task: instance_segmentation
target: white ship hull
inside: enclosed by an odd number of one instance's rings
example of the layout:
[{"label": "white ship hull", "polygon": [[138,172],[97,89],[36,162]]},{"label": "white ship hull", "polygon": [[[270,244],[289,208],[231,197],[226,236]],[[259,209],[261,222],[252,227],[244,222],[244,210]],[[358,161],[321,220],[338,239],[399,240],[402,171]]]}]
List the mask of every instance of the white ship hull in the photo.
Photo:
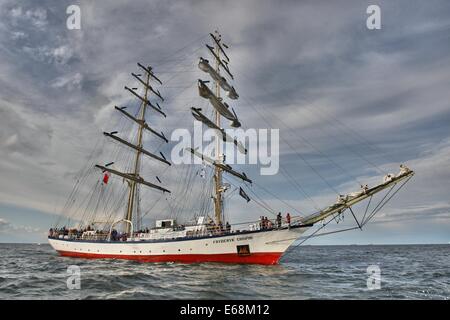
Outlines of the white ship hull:
[{"label": "white ship hull", "polygon": [[125,259],[146,262],[168,262],[197,263],[206,262],[268,264],[277,264],[282,255],[295,240],[309,228],[308,226],[247,232],[205,237],[154,241],[91,241],[48,238],[50,245],[62,256],[85,258],[116,259]]}]

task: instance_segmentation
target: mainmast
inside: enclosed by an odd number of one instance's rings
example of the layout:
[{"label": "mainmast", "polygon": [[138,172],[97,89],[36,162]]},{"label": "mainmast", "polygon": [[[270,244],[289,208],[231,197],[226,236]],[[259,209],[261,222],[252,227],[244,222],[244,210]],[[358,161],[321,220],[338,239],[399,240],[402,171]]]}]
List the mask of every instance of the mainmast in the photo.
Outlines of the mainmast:
[{"label": "mainmast", "polygon": [[[138,120],[140,120],[138,130],[138,137],[136,153],[134,165],[134,169],[133,174],[135,177],[139,177],[141,155],[143,146],[142,140],[143,134],[144,125],[146,109],[147,105],[145,101],[147,101],[148,89],[150,79],[150,75],[151,74],[147,73],[144,88],[144,101],[142,101],[140,109],[140,114]],[[127,211],[125,219],[129,221],[132,221],[133,208],[134,206],[136,195],[136,181],[129,181],[129,194],[128,198]],[[130,232],[130,226],[131,225],[127,224],[127,232]]]},{"label": "mainmast", "polygon": [[[154,75],[150,66],[146,67],[139,63],[138,66],[145,71],[145,81],[141,79],[141,74],[131,74],[144,86],[144,95],[143,97],[136,93],[137,88],[130,88],[125,85],[125,89],[138,98],[141,102],[138,116],[136,117],[126,111],[126,107],[120,107],[115,106],[116,110],[129,119],[138,124],[137,145],[125,140],[117,136],[118,131],[110,132],[104,132],[104,135],[134,150],[135,154],[132,172],[123,172],[110,168],[108,164],[107,166],[95,165],[103,171],[111,173],[127,180],[129,188],[127,207],[125,215],[125,220],[132,222],[134,208],[139,205],[139,184],[164,192],[170,192],[169,190],[161,186],[154,184],[143,179],[140,174],[141,167],[142,155],[145,155],[168,165],[172,165],[160,151],[160,156],[147,151],[143,146],[143,132],[147,131],[163,140],[167,143],[168,141],[163,132],[159,133],[148,125],[146,121],[146,114],[147,106],[165,117],[167,116],[161,109],[158,103],[153,104],[147,99],[150,92],[154,93],[161,101],[165,101],[158,90],[153,89],[150,85],[150,80],[153,79],[161,84],[161,81]],[[127,224],[127,233],[131,232],[131,224]]]}]

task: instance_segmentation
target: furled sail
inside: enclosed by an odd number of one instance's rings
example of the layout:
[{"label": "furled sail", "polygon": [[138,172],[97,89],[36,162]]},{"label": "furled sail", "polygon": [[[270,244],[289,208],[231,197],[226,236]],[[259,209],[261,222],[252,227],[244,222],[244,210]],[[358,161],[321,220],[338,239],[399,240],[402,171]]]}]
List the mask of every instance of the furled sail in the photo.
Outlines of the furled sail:
[{"label": "furled sail", "polygon": [[198,65],[199,69],[209,74],[212,78],[215,81],[219,84],[222,89],[228,92],[228,97],[235,100],[239,98],[239,96],[236,91],[234,87],[230,85],[224,77],[220,76],[220,75],[209,63],[209,61],[200,57],[200,60]]},{"label": "furled sail", "polygon": [[247,154],[247,150],[243,144],[232,137],[228,134],[226,133],[224,129],[218,126],[204,115],[200,112],[202,110],[199,108],[191,108],[192,112],[192,114],[196,120],[197,120],[203,123],[210,128],[217,130],[221,133],[223,140],[223,141],[233,143],[241,153],[246,154]]},{"label": "furled sail", "polygon": [[204,98],[209,100],[211,104],[220,114],[226,118],[231,121],[231,126],[237,128],[241,126],[241,125],[235,113],[230,111],[230,108],[227,103],[223,102],[217,97],[214,94],[206,85],[205,82],[199,79],[198,82],[199,95]]}]

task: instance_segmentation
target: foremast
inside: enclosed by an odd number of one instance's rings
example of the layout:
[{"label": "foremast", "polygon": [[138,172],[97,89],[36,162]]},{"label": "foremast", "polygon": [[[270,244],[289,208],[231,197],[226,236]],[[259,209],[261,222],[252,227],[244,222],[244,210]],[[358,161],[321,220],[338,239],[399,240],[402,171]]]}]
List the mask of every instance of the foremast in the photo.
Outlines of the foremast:
[{"label": "foremast", "polygon": [[[213,40],[213,46],[206,44],[215,62],[214,67],[210,65],[208,60],[200,58],[199,67],[202,71],[208,73],[214,82],[214,92],[205,85],[210,81],[204,81],[199,79],[199,95],[208,100],[214,109],[214,120],[210,120],[202,113],[200,108],[192,108],[192,114],[196,120],[200,121],[210,128],[215,129],[217,133],[215,158],[213,159],[193,149],[189,149],[193,154],[199,157],[204,161],[214,166],[214,196],[213,194],[215,222],[218,226],[223,225],[224,219],[224,212],[223,208],[224,200],[223,193],[228,189],[223,183],[222,176],[223,172],[228,173],[245,181],[251,183],[252,181],[243,173],[236,172],[225,162],[225,158],[222,147],[224,142],[229,142],[234,144],[240,152],[245,154],[248,152],[243,145],[234,138],[227,134],[221,125],[221,118],[222,116],[231,121],[230,125],[237,128],[241,126],[236,114],[221,97],[221,89],[227,92],[228,97],[234,100],[238,99],[239,96],[235,90],[220,73],[221,69],[225,71],[232,80],[233,76],[228,67],[229,59],[223,47],[228,48],[228,46],[222,42],[221,36],[216,30],[214,34],[210,34]],[[222,55],[224,59],[221,59]]]},{"label": "foremast", "polygon": [[[222,172],[221,168],[216,166],[214,169],[215,171],[214,177],[215,181],[214,199],[215,219],[217,225],[223,225],[223,203],[222,194],[223,190],[222,179]],[[214,46],[216,57],[216,63],[215,70],[220,77],[220,46],[219,42],[221,38],[217,31],[215,31],[215,36],[212,37],[219,40],[214,42]],[[221,140],[216,138],[216,160],[220,163],[224,162],[221,145]],[[216,109],[215,111],[215,125],[220,128],[221,127],[220,114]],[[215,86],[216,96],[220,101],[220,86],[217,80],[214,84]]]},{"label": "foremast", "polygon": [[154,80],[162,84],[162,83],[154,74],[150,66],[146,67],[139,63],[138,65],[145,73],[144,78],[146,79],[142,81],[142,75],[132,73],[132,76],[138,80],[144,87],[144,93],[143,97],[136,93],[137,88],[130,88],[126,86],[124,88],[141,101],[137,118],[125,111],[126,107],[120,107],[115,106],[115,109],[138,125],[137,138],[137,143],[134,144],[117,136],[118,131],[110,132],[104,132],[104,135],[123,144],[128,147],[134,150],[135,154],[132,172],[126,173],[108,167],[115,163],[113,162],[103,166],[97,165],[95,166],[106,172],[119,176],[127,180],[129,189],[127,205],[124,220],[128,222],[126,230],[130,234],[134,209],[137,208],[139,200],[139,185],[141,184],[151,188],[170,193],[170,191],[162,186],[151,183],[143,179],[140,174],[141,168],[142,154],[171,166],[171,164],[160,151],[160,157],[144,149],[143,142],[143,136],[145,131],[149,132],[163,140],[167,143],[168,141],[163,132],[159,133],[148,125],[146,121],[146,115],[147,107],[149,107],[166,117],[166,115],[157,102],[156,106],[149,101],[149,93],[153,92],[161,101],[165,101],[158,90],[153,89],[150,84],[150,80]]}]

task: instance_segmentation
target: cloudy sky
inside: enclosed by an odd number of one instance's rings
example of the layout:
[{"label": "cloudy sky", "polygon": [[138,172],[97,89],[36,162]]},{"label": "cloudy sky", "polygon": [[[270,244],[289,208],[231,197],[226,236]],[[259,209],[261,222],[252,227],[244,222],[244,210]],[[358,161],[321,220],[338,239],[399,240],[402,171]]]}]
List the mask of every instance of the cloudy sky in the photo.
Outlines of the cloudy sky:
[{"label": "cloudy sky", "polygon": [[[246,128],[280,128],[280,174],[273,176],[259,176],[257,168],[247,167],[257,183],[270,191],[258,193],[275,210],[290,211],[293,206],[302,212],[309,213],[334,201],[337,193],[358,189],[359,182],[376,183],[387,172],[397,172],[400,163],[407,163],[417,174],[364,232],[356,231],[310,240],[310,244],[373,243],[449,243],[450,236],[450,3],[446,1],[208,1],[16,1],[0,0],[0,242],[45,241],[46,230],[53,224],[76,180],[76,173],[85,166],[90,154],[106,142],[100,132],[113,129],[116,122],[113,106],[132,102],[123,85],[136,86],[129,72],[138,72],[136,61],[152,64],[166,86],[159,89],[168,97],[163,105],[169,116],[167,120],[155,119],[152,124],[169,135],[177,127],[193,128],[188,108],[202,102],[196,95],[195,80],[203,74],[195,68],[199,56],[208,57],[205,44],[209,32],[219,29],[230,46],[231,69],[241,98],[232,104]],[[235,221],[247,221],[262,214],[260,209],[236,198],[228,208],[228,216]],[[74,3],[81,7],[81,30],[68,30],[66,8]],[[368,30],[366,9],[372,3],[381,7],[381,30]],[[346,217],[343,226],[351,223],[351,217]]]}]

